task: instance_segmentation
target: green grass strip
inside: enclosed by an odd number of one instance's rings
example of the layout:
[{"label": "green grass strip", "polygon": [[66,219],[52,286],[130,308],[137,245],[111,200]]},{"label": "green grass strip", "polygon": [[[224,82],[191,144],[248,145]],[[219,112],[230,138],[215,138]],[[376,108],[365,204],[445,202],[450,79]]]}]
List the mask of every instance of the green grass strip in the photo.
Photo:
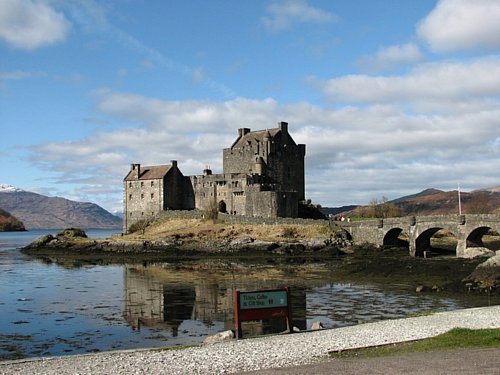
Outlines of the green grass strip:
[{"label": "green grass strip", "polygon": [[417,352],[425,352],[437,350],[445,350],[467,348],[493,348],[500,347],[500,329],[483,329],[475,330],[460,328],[455,328],[445,333],[435,337],[409,342],[372,347],[348,350],[337,352],[330,352],[331,358],[368,358],[379,357]]}]

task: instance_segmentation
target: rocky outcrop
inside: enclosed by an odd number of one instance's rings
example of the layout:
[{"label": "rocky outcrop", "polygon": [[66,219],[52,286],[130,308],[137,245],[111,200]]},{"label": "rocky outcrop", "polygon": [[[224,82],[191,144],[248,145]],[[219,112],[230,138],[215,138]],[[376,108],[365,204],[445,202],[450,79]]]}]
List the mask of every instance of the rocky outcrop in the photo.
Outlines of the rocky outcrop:
[{"label": "rocky outcrop", "polygon": [[315,322],[314,321],[311,327],[311,330],[319,330],[324,329],[324,327],[322,323],[318,321]]},{"label": "rocky outcrop", "polygon": [[204,340],[203,344],[208,345],[214,344],[226,341],[230,341],[234,338],[234,334],[232,330],[227,330],[208,337]]},{"label": "rocky outcrop", "polygon": [[24,248],[24,253],[39,254],[45,250],[54,251],[60,250],[65,252],[86,253],[98,253],[102,252],[119,254],[128,253],[164,253],[171,252],[187,254],[256,254],[265,253],[279,255],[298,255],[306,253],[322,252],[324,254],[331,254],[340,255],[344,253],[339,248],[349,245],[340,237],[301,239],[278,242],[260,240],[250,237],[235,238],[231,239],[227,238],[220,241],[209,241],[199,238],[189,238],[167,237],[150,240],[128,240],[124,237],[115,237],[111,239],[89,239],[83,230],[76,228],[68,228],[54,235],[50,234],[42,236],[34,240],[31,244]]},{"label": "rocky outcrop", "polygon": [[0,210],[0,232],[7,231],[24,231],[26,230],[24,224],[19,220],[8,212],[1,209]]},{"label": "rocky outcrop", "polygon": [[461,258],[473,259],[471,258],[487,257],[491,257],[495,255],[495,252],[486,248],[482,247],[469,247],[471,248],[466,248],[464,253]]},{"label": "rocky outcrop", "polygon": [[487,289],[491,290],[496,289],[500,289],[500,250],[497,250],[495,255],[489,258],[484,262],[479,264],[473,272],[463,280],[469,287],[483,289]]}]

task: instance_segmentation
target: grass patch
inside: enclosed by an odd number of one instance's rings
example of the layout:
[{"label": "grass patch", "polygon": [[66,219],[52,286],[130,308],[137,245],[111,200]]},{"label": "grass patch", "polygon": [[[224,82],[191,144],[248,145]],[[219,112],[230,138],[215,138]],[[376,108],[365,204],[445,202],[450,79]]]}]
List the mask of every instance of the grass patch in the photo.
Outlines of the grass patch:
[{"label": "grass patch", "polygon": [[369,358],[403,354],[417,352],[427,352],[437,350],[445,350],[471,348],[495,348],[500,347],[500,329],[487,329],[473,330],[461,328],[455,328],[445,333],[435,337],[411,342],[356,349],[330,353],[331,358]]},{"label": "grass patch", "polygon": [[152,240],[160,238],[175,238],[183,240],[199,240],[206,241],[208,240],[216,242],[226,239],[233,239],[246,237],[250,237],[259,240],[278,242],[285,240],[296,240],[308,238],[329,238],[333,233],[327,222],[315,224],[251,224],[229,223],[219,219],[215,223],[211,220],[193,219],[184,219],[162,218],[149,225],[143,232],[132,233],[120,238],[123,240]]}]

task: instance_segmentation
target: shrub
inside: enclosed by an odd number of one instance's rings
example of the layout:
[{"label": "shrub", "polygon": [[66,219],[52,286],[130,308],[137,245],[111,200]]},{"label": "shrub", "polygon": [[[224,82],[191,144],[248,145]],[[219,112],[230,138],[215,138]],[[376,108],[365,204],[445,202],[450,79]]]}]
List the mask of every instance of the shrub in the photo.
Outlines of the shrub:
[{"label": "shrub", "polygon": [[135,233],[141,231],[141,234],[144,234],[147,227],[151,224],[151,220],[146,219],[142,219],[138,221],[129,226],[128,231],[128,233]]},{"label": "shrub", "polygon": [[290,227],[285,227],[282,232],[282,236],[286,238],[293,238],[297,235],[297,231],[296,228]]}]

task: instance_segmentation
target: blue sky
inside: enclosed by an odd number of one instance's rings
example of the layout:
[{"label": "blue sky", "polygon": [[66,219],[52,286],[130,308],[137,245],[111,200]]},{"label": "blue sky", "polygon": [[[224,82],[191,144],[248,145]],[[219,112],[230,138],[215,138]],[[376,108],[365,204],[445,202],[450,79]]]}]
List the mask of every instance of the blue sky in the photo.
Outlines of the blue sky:
[{"label": "blue sky", "polygon": [[0,182],[36,192],[97,203],[111,211],[121,211],[122,181],[132,163],[165,164],[177,159],[184,175],[199,174],[207,164],[217,173],[222,170],[222,148],[231,146],[241,126],[257,130],[275,127],[278,121],[288,121],[290,132],[297,142],[306,144],[306,196],[325,207],[367,203],[374,198],[395,198],[428,188],[469,190],[500,185],[500,1],[494,0],[324,0],[244,1],[34,0],[0,0]]}]

